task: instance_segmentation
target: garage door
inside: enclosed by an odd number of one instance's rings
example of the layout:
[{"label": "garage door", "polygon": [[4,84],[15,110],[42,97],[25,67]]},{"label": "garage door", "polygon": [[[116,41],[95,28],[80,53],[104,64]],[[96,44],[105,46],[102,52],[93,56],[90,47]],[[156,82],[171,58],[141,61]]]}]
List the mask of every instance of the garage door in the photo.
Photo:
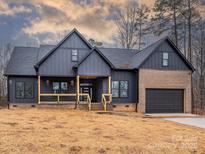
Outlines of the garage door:
[{"label": "garage door", "polygon": [[183,90],[163,89],[146,89],[146,113],[182,113],[183,111]]}]

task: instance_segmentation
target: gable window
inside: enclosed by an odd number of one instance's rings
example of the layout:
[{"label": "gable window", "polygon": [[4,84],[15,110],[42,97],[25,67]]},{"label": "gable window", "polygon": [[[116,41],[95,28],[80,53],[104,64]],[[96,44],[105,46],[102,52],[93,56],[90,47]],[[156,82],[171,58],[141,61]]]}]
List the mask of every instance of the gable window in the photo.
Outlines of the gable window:
[{"label": "gable window", "polygon": [[29,99],[33,98],[33,91],[34,93],[33,88],[33,82],[29,82],[17,81],[15,85],[15,94],[17,99]]},{"label": "gable window", "polygon": [[72,52],[72,60],[73,62],[77,62],[78,60],[78,50],[77,49],[73,49]]},{"label": "gable window", "polygon": [[20,81],[16,82],[15,89],[16,98],[23,99],[24,97],[24,82],[18,82]]},{"label": "gable window", "polygon": [[127,98],[128,96],[128,88],[129,90],[128,85],[128,81],[112,81],[112,97],[117,98],[117,97],[120,98],[118,97],[123,98]]},{"label": "gable window", "polygon": [[165,67],[169,66],[168,65],[168,60],[169,56],[167,52],[164,52],[163,54],[163,58],[162,65]]}]

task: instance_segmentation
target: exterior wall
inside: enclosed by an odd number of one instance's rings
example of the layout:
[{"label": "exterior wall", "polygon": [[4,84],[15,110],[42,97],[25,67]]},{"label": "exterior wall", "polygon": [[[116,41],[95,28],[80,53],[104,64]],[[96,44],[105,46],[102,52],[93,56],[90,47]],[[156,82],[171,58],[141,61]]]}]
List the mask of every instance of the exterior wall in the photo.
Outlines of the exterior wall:
[{"label": "exterior wall", "polygon": [[111,70],[109,66],[103,59],[95,50],[94,52],[93,52],[82,62],[78,68],[78,75],[83,76],[109,76],[111,72]]},{"label": "exterior wall", "polygon": [[191,100],[191,78],[192,72],[190,71],[177,71],[165,70],[167,71],[161,70],[156,70],[140,69],[139,72],[139,96],[138,111],[143,113],[145,112],[146,102],[146,93],[145,95],[146,88],[155,88],[178,89],[183,89],[184,91],[184,112],[187,113],[191,113],[191,107],[192,109]]},{"label": "exterior wall", "polygon": [[[63,77],[63,78],[48,77],[44,77],[44,79],[42,76],[41,81],[41,93],[53,93],[53,82],[67,82],[68,88],[68,93],[76,93],[76,78]],[[57,97],[53,96],[41,96],[41,101],[57,101]],[[76,99],[75,97],[65,96],[64,97],[60,97],[60,101],[75,101]],[[71,83],[71,79],[72,80],[74,81],[74,85],[72,87]],[[47,84],[46,82],[48,79],[49,83]]]},{"label": "exterior wall", "polygon": [[[160,45],[153,53],[143,64],[141,67],[142,68],[154,69],[167,70],[189,70],[189,68],[176,51],[175,50],[177,49],[172,48],[166,40],[165,42]],[[169,66],[165,67],[162,66],[163,52],[167,52],[169,54],[168,65]]]},{"label": "exterior wall", "polygon": [[88,49],[88,48],[87,44],[83,41],[82,40],[76,33],[71,34],[73,35],[69,35],[71,36],[60,46],[66,48],[71,48],[69,47],[74,48],[79,48]]},{"label": "exterior wall", "polygon": [[112,74],[111,78],[113,82],[114,81],[127,80],[128,82],[129,88],[128,93],[128,97],[126,98],[113,98],[113,103],[136,103],[137,101],[138,90],[137,89],[138,85],[137,87],[137,73],[133,71],[120,71],[114,70],[113,69]]},{"label": "exterior wall", "polygon": [[90,49],[80,37],[75,33],[72,34],[72,35],[67,38],[63,44],[59,47],[40,65],[39,70],[39,75],[44,76],[75,76],[75,72],[73,70],[73,66],[79,62],[72,62],[72,58],[71,53],[72,55],[72,49],[77,49],[78,51],[78,61],[79,61],[83,58],[90,52],[91,52]]},{"label": "exterior wall", "polygon": [[[71,56],[72,52],[72,49],[70,48],[62,48],[60,47],[47,59],[43,62],[39,68],[39,75],[44,76],[75,76],[75,72],[73,70],[73,66],[78,63],[76,62],[72,62]],[[84,57],[91,51],[87,49],[81,49],[77,48],[78,51],[79,61]]]},{"label": "exterior wall", "polygon": [[[9,80],[8,82],[9,86],[8,90],[9,88],[9,102],[12,103],[37,103],[37,78],[35,77],[23,77],[11,76],[10,78],[9,76]],[[30,82],[33,83],[33,98],[31,99],[17,99],[15,93],[15,89],[16,81]]]}]

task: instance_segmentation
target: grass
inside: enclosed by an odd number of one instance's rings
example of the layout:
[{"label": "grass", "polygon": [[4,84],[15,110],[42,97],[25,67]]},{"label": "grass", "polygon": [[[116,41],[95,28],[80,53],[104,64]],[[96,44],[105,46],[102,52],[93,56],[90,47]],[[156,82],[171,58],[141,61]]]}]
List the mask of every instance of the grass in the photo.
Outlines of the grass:
[{"label": "grass", "polygon": [[90,153],[88,154],[97,153],[177,153],[205,153],[205,131],[204,129],[178,124],[166,121],[162,119],[144,118],[136,113],[110,114],[97,114],[94,112],[90,112],[61,109],[14,109],[10,110],[4,109],[0,109],[0,154],[16,153],[20,154],[25,153],[27,154],[32,153],[45,153],[54,154],[63,153]]}]

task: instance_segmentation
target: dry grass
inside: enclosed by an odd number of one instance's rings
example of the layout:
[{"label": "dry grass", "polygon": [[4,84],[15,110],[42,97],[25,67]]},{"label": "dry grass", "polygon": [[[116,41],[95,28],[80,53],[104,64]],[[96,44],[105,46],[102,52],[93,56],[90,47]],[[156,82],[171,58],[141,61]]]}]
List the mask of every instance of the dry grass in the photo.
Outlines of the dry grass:
[{"label": "dry grass", "polygon": [[27,153],[25,154],[34,153],[47,153],[51,154],[56,153],[130,153],[181,153],[205,153],[205,133],[204,129],[187,126],[165,121],[161,119],[156,119],[142,118],[136,113],[129,113],[125,115],[102,115],[91,112],[76,111],[72,110],[52,109],[18,109],[8,110],[4,109],[0,111],[0,153],[20,153],[18,154]]}]

